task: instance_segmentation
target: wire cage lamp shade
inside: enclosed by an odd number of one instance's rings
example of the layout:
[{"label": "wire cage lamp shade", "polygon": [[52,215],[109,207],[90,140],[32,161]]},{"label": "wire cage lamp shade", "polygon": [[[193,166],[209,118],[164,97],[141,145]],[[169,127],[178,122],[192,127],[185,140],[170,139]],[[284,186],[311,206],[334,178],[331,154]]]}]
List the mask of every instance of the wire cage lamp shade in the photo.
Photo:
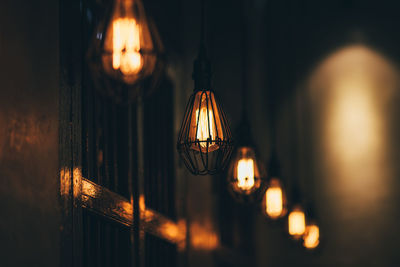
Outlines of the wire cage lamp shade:
[{"label": "wire cage lamp shade", "polygon": [[96,88],[106,95],[113,98],[118,102],[129,102],[135,99],[146,80],[155,74],[159,74],[164,65],[161,55],[164,49],[154,23],[148,20],[141,0],[114,0],[109,2],[109,5],[101,9],[104,10],[103,18],[97,22],[97,26],[94,31],[93,38],[87,54],[90,68]]},{"label": "wire cage lamp shade", "polygon": [[198,175],[215,174],[224,169],[228,162],[233,148],[233,142],[229,126],[225,115],[212,90],[196,90],[191,96],[187,105],[186,110],[180,131],[178,139],[177,149],[186,166],[192,174]]}]

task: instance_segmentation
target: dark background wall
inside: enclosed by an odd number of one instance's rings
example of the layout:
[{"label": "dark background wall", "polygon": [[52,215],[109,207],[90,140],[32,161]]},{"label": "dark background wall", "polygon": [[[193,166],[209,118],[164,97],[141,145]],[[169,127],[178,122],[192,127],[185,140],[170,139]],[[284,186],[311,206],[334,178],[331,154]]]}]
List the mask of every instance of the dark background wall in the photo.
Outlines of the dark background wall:
[{"label": "dark background wall", "polygon": [[0,2],[0,107],[0,207],[2,211],[0,217],[0,266],[59,266],[59,233],[60,219],[58,198],[59,194],[58,147],[58,1],[22,1],[18,2],[5,0]]},{"label": "dark background wall", "polygon": [[[271,141],[270,104],[278,107],[278,134],[279,156],[283,166],[283,177],[289,186],[295,178],[300,180],[305,196],[315,202],[323,237],[321,249],[318,253],[307,253],[288,239],[283,225],[269,223],[253,208],[230,206],[235,221],[232,246],[252,256],[255,266],[397,266],[400,261],[397,251],[400,234],[396,225],[400,215],[397,204],[399,200],[398,163],[400,145],[397,141],[400,129],[396,120],[398,93],[398,71],[400,36],[397,31],[400,25],[397,11],[399,7],[396,1],[270,1],[255,0],[246,2],[248,53],[246,66],[249,74],[247,88],[250,117],[255,141],[265,163],[270,156]],[[1,266],[57,266],[59,261],[58,152],[58,1],[25,1],[21,5],[9,0],[0,3],[0,69],[1,91],[0,126],[0,206],[4,212],[0,219]],[[178,132],[184,108],[193,88],[191,77],[192,63],[197,51],[200,18],[199,1],[175,1],[145,0],[147,12],[154,17],[166,48],[168,63],[167,72],[174,85],[175,131]],[[241,60],[241,17],[243,9],[242,1],[208,1],[208,44],[214,72],[214,85],[234,129],[239,123],[241,102],[240,95],[243,64]],[[187,173],[175,154],[177,165],[177,211],[189,217],[192,232],[206,236],[203,245],[190,244],[188,266],[217,266],[227,258],[223,251],[220,235],[226,225],[220,223],[225,205],[220,205],[223,183],[218,183],[223,177],[194,177]],[[329,121],[335,121],[335,93],[340,92],[335,82],[341,74],[338,70],[345,66],[346,58],[350,58],[350,73],[360,66],[380,66],[379,70],[367,68],[360,77],[369,99],[363,107],[358,100],[363,98],[362,89],[353,90],[351,86],[346,90],[355,94],[354,103],[343,116],[356,114],[355,124],[366,118],[376,118],[380,126],[374,127],[373,120],[361,125],[359,134],[347,126],[329,128]],[[358,146],[349,147],[350,152],[364,149],[367,158],[354,153],[345,162],[346,155],[334,133],[351,136],[344,143],[364,136],[365,130],[376,133],[378,145],[373,146],[367,141]],[[253,227],[241,228],[244,224],[235,223],[245,218]],[[250,265],[234,258],[230,265]],[[225,193],[223,203],[234,202]],[[239,244],[249,244],[250,248],[244,249]],[[244,242],[240,237],[247,236]]]}]

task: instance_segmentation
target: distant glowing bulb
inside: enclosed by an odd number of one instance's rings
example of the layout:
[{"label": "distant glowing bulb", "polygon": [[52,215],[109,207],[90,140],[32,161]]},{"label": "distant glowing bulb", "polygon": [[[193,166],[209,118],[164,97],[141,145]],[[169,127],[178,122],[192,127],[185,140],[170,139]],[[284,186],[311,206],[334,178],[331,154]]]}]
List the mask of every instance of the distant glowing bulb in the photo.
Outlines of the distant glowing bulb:
[{"label": "distant glowing bulb", "polygon": [[319,244],[319,228],[317,225],[313,224],[309,225],[307,225],[303,238],[304,242],[303,243],[304,247],[308,249],[312,249],[316,248]]},{"label": "distant glowing bulb", "polygon": [[237,172],[238,182],[237,186],[242,189],[245,190],[249,190],[253,187],[255,183],[254,178],[254,164],[253,159],[241,159],[238,161]]},{"label": "distant glowing bulb", "polygon": [[282,189],[279,187],[271,187],[267,189],[266,194],[266,212],[271,218],[275,218],[279,217],[282,213],[283,209],[283,198]]},{"label": "distant glowing bulb", "polygon": [[288,220],[288,226],[289,234],[293,236],[295,238],[299,238],[304,234],[306,226],[305,221],[305,215],[301,207],[297,206],[289,213]]},{"label": "distant glowing bulb", "polygon": [[270,180],[267,190],[265,192],[262,204],[264,213],[271,219],[278,219],[286,214],[286,200],[284,190],[282,184],[278,178],[275,177]]},{"label": "distant glowing bulb", "polygon": [[249,146],[243,146],[236,149],[235,155],[231,161],[227,177],[229,188],[232,189],[233,196],[239,198],[239,200],[242,200],[242,195],[251,195],[260,191],[256,191],[261,188],[262,179],[264,174],[262,167],[257,160],[255,152],[253,148]]}]

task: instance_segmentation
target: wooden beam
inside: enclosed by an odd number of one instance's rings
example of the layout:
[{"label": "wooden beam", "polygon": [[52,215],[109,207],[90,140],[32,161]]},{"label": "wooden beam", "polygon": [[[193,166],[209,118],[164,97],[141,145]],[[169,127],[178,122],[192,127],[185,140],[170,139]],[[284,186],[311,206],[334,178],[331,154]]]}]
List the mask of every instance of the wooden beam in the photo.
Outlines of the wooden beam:
[{"label": "wooden beam", "polygon": [[[82,178],[82,195],[81,199],[83,207],[101,215],[130,227],[133,225],[133,205],[125,198],[116,193],[85,178]],[[165,240],[178,245],[178,248],[184,248],[186,239],[186,228],[185,222],[179,223],[176,222],[151,209],[146,209],[140,212],[140,228],[144,231]]]},{"label": "wooden beam", "polygon": [[133,208],[131,203],[125,198],[116,193],[113,192],[106,188],[96,184],[89,180],[82,177],[82,206],[96,213],[98,213],[109,218],[113,220],[121,223],[127,226],[133,226]]}]

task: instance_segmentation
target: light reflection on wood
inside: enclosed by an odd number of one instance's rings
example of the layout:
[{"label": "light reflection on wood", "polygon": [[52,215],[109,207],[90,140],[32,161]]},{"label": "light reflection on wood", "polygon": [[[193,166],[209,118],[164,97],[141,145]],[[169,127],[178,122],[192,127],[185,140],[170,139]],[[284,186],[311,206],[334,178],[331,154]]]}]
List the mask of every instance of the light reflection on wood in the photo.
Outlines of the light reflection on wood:
[{"label": "light reflection on wood", "polygon": [[71,171],[69,168],[65,167],[60,169],[60,180],[61,178],[60,187],[60,193],[62,197],[68,196],[70,194],[71,190]]},{"label": "light reflection on wood", "polygon": [[133,226],[133,209],[131,203],[125,198],[111,191],[88,180],[84,178],[82,180],[82,205],[87,208],[95,212],[106,216],[111,219],[115,220],[129,226]]},{"label": "light reflection on wood", "polygon": [[[87,179],[82,178],[82,197],[81,195],[82,206],[94,212],[99,213],[111,219],[129,226],[133,226],[133,205],[125,198]],[[140,197],[141,206],[140,204],[141,213],[140,224],[142,230],[170,242],[178,245],[178,249],[185,249],[186,229],[186,225],[184,220],[182,220],[177,223],[170,219],[155,211],[145,208],[144,197]]]}]

